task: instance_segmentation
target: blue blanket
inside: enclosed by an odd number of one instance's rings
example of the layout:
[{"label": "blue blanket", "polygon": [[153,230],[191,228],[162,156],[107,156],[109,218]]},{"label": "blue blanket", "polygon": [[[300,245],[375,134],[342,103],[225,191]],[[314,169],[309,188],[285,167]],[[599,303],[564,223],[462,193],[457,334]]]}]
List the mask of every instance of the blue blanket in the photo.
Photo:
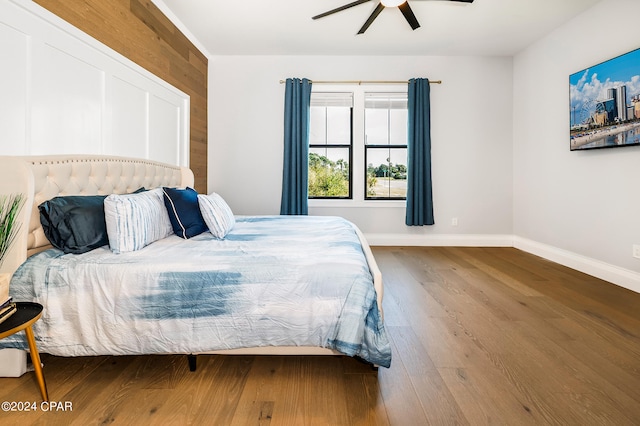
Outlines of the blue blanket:
[{"label": "blue blanket", "polygon": [[[188,240],[171,236],[132,253],[114,254],[106,246],[78,256],[51,249],[31,257],[15,273],[11,283],[11,293],[15,300],[37,301],[45,306],[42,318],[33,326],[40,351],[61,356],[120,354],[194,353],[237,348],[271,346],[316,346],[334,349],[349,356],[357,356],[377,365],[389,367],[391,359],[391,351],[377,303],[373,280],[358,237],[351,223],[341,218],[305,216],[260,216],[256,217],[237,217],[237,223],[225,240],[216,240],[208,232]],[[22,332],[0,341],[0,347],[27,348]]]}]

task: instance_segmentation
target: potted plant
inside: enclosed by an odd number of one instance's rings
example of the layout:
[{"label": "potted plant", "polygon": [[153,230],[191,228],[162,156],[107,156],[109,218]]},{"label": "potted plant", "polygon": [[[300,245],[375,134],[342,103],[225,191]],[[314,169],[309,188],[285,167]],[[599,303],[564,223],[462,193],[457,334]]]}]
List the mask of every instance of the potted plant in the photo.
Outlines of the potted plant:
[{"label": "potted plant", "polygon": [[[0,195],[0,268],[9,250],[19,231],[20,224],[16,223],[19,213],[24,202],[24,196],[21,194],[13,194],[9,195]],[[9,284],[11,273],[0,273],[0,304],[7,300],[9,291]]]}]

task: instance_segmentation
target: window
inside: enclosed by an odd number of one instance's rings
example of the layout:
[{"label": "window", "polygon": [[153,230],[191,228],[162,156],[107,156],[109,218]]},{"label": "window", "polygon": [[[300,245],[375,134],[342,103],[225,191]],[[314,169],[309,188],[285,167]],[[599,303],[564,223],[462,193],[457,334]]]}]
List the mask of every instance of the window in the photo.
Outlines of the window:
[{"label": "window", "polygon": [[405,200],[407,191],[407,92],[398,92],[397,86],[393,88],[394,92],[382,92],[386,88],[381,87],[375,92],[367,92],[362,86],[351,86],[345,92],[343,87],[334,86],[323,92],[312,92],[310,109],[309,182],[309,199],[338,199],[349,200],[345,205],[359,204],[365,206],[375,200]]},{"label": "window", "polygon": [[353,93],[312,93],[310,108],[309,183],[309,198],[335,198],[348,199],[352,198],[352,177],[351,166],[352,162],[353,120]]},{"label": "window", "polygon": [[406,199],[407,187],[407,93],[365,93],[364,99],[365,113],[365,151],[366,177],[365,199]]}]

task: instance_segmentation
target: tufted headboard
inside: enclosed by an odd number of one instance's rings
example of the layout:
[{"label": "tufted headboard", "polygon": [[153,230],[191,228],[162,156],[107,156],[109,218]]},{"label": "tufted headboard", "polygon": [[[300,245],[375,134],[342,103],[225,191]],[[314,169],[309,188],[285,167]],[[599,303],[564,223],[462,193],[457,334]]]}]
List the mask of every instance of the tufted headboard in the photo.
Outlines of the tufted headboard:
[{"label": "tufted headboard", "polygon": [[0,194],[8,194],[23,193],[26,200],[20,215],[20,229],[12,248],[0,268],[1,272],[13,272],[30,255],[51,247],[40,224],[38,205],[51,198],[63,195],[104,195],[132,192],[142,187],[149,189],[164,186],[180,187],[193,186],[195,177],[189,168],[175,166],[144,159],[97,155],[58,155],[54,156],[26,156],[22,157],[0,156]]}]

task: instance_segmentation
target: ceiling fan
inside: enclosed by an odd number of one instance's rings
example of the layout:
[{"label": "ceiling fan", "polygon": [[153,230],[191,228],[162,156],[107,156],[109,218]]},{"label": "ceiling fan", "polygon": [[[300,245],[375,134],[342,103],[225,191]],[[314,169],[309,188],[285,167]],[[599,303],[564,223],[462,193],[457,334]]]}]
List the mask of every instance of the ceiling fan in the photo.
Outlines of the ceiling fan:
[{"label": "ceiling fan", "polygon": [[[381,0],[378,4],[365,23],[360,29],[357,34],[363,34],[369,27],[382,11],[386,7],[398,7],[413,30],[418,29],[420,25],[407,0]],[[370,1],[372,0],[357,0],[355,1],[312,17],[315,20],[347,9]],[[447,0],[450,1],[468,3],[473,3],[474,0]]]}]

